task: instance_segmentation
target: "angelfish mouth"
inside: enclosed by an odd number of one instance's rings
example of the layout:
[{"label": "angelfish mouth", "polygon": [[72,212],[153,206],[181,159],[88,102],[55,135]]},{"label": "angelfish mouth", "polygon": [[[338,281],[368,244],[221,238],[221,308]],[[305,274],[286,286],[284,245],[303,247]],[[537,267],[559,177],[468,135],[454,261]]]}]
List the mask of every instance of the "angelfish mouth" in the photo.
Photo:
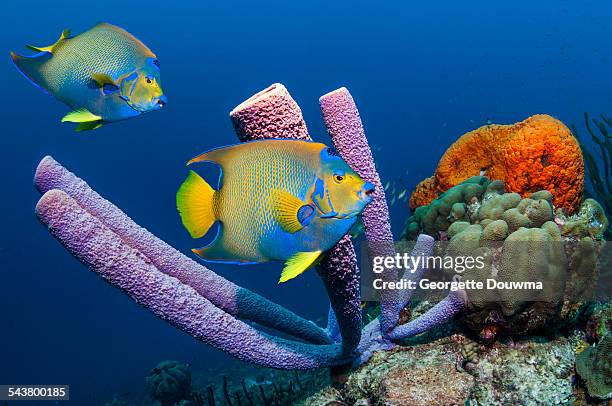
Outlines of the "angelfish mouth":
[{"label": "angelfish mouth", "polygon": [[167,103],[167,99],[165,95],[160,95],[160,96],[156,98],[155,105],[154,105],[156,109],[161,109],[165,107]]}]

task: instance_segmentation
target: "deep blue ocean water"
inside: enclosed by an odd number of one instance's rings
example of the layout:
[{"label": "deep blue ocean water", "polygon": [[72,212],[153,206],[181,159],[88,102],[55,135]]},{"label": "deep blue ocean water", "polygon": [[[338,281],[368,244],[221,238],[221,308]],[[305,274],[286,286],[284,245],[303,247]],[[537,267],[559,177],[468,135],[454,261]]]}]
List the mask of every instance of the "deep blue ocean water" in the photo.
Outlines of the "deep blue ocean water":
[{"label": "deep blue ocean water", "polygon": [[[314,139],[328,141],[318,108],[318,96],[343,85],[349,88],[360,110],[369,140],[374,145],[382,180],[401,179],[408,189],[432,173],[441,154],[458,136],[487,122],[512,123],[537,113],[549,113],[567,123],[581,123],[583,112],[611,113],[612,79],[610,53],[612,4],[606,1],[430,2],[288,2],[238,2],[162,1],[128,2],[111,0],[99,4],[76,1],[4,2],[0,52],[3,101],[0,142],[1,212],[0,257],[0,384],[70,383],[73,405],[99,405],[121,392],[143,392],[143,378],[160,360],[173,359],[193,364],[194,371],[224,370],[236,361],[200,343],[143,310],[115,288],[109,286],[69,255],[38,221],[33,210],[39,195],[32,185],[32,175],[39,160],[48,153],[90,183],[92,187],[161,238],[187,254],[194,244],[180,224],[174,201],[175,192],[186,175],[185,160],[205,150],[236,141],[227,113],[237,104],[274,82],[284,83],[301,107]],[[54,42],[65,27],[81,33],[102,20],[125,28],[150,47],[161,60],[163,86],[169,100],[167,109],[87,133],[75,133],[70,125],[58,122],[68,109],[21,78],[9,59],[9,50],[25,53],[23,44],[47,45]],[[279,265],[235,268],[221,265],[212,267],[221,274],[323,324],[328,304],[320,282],[312,271],[285,286],[277,286]],[[392,207],[394,232],[399,233],[408,213],[407,202]]]}]

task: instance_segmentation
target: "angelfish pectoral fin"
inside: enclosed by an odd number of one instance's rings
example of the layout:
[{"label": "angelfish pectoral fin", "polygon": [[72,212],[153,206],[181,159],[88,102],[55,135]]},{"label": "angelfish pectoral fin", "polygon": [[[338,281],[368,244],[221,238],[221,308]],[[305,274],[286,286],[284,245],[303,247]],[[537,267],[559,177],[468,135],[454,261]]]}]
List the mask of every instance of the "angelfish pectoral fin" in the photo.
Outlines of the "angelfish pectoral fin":
[{"label": "angelfish pectoral fin", "polygon": [[273,214],[276,220],[284,231],[290,233],[294,233],[300,230],[309,224],[314,214],[314,208],[300,199],[285,191],[277,189],[273,189],[270,196]]},{"label": "angelfish pectoral fin", "polygon": [[97,86],[103,90],[104,94],[111,94],[119,91],[119,86],[115,82],[109,75],[102,73],[93,73],[91,76],[92,80],[97,84]]},{"label": "angelfish pectoral fin", "polygon": [[295,254],[287,260],[278,283],[283,283],[298,276],[309,268],[317,264],[322,258],[322,251],[315,251],[313,252],[299,252]]}]

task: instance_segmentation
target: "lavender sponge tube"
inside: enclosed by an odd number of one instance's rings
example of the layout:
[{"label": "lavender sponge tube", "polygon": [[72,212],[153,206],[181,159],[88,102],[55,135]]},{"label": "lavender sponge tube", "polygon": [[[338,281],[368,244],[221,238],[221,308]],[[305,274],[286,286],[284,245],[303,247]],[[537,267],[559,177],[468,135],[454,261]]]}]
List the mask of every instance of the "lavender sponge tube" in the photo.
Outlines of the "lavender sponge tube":
[{"label": "lavender sponge tube", "polygon": [[264,326],[275,329],[316,344],[332,343],[325,331],[309,321],[247,289],[238,286],[182,254],[144,228],[135,223],[117,207],[90,188],[88,184],[62,166],[48,155],[40,163],[36,171],[34,183],[37,189],[42,193],[55,189],[63,190],[88,212],[130,245],[145,255],[156,268],[190,286],[216,306],[228,313],[241,319],[253,321]]},{"label": "lavender sponge tube", "polygon": [[279,83],[275,83],[241,103],[230,112],[230,117],[236,133],[241,142],[258,139],[279,138],[291,139],[311,140],[299,106],[291,96],[285,86]]},{"label": "lavender sponge tube", "polygon": [[50,231],[65,247],[69,252],[108,282],[122,290],[134,300],[158,316],[197,339],[220,349],[244,361],[275,368],[292,369],[308,369],[347,363],[340,345],[312,345],[276,338],[256,330],[217,307],[191,287],[182,283],[178,279],[159,271],[150,259],[140,251],[128,244],[101,221],[79,205],[76,200],[63,191],[54,189],[44,193],[36,207],[36,212],[41,222],[48,226]]},{"label": "lavender sponge tube", "polygon": [[439,302],[426,312],[414,320],[402,325],[398,326],[391,331],[389,335],[389,339],[396,340],[406,338],[425,332],[436,326],[440,325],[449,320],[460,312],[464,310],[467,302],[465,292],[461,291],[450,292],[446,298]]},{"label": "lavender sponge tube", "polygon": [[[277,138],[311,140],[300,109],[285,87],[280,84],[274,84],[258,93],[239,105],[229,114],[238,137],[242,141]],[[317,267],[317,271],[325,285],[339,328],[345,353],[350,354],[355,350],[359,342],[362,323],[359,296],[359,273],[354,248],[349,237],[345,236],[325,254],[323,261]]]},{"label": "lavender sponge tube", "polygon": [[[363,127],[359,112],[351,95],[347,89],[343,87],[326,94],[320,98],[320,107],[325,123],[334,145],[339,153],[357,174],[363,179],[373,184],[375,188],[372,201],[364,210],[362,216],[365,228],[365,236],[368,243],[369,256],[395,256],[394,242],[389,221],[389,213],[385,195]],[[381,327],[383,334],[395,326],[399,319],[399,313],[402,308],[402,300],[395,291],[386,290],[381,292]],[[387,281],[393,281],[398,279],[397,269],[385,269],[382,278]]]}]

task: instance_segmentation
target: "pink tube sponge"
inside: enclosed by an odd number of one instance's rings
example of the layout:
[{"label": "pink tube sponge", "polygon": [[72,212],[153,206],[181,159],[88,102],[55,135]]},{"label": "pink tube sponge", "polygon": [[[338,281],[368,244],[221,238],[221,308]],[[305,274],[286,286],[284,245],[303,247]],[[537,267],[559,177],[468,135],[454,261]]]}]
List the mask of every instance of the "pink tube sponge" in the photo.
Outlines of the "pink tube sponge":
[{"label": "pink tube sponge", "polygon": [[64,245],[69,252],[108,282],[122,290],[134,300],[162,319],[167,321],[195,338],[225,351],[241,360],[275,368],[308,369],[345,363],[339,345],[313,345],[272,337],[255,329],[218,308],[191,287],[157,269],[146,255],[128,244],[101,221],[85,210],[72,198],[63,191],[54,189],[44,193],[36,207],[36,212],[40,220],[49,227],[50,232]]},{"label": "pink tube sponge", "polygon": [[[248,99],[235,108],[230,114],[236,133],[241,141],[276,138],[311,140],[300,109],[285,87],[280,84],[274,84]],[[341,333],[343,347],[346,353],[352,353],[358,345],[362,323],[359,296],[359,272],[357,266],[356,255],[350,237],[345,237],[327,252],[317,270],[325,285]]]},{"label": "pink tube sponge", "polygon": [[[325,332],[313,323],[300,317],[281,306],[249,290],[245,289],[222,277],[179,252],[165,242],[131,220],[129,216],[89,187],[87,183],[65,168],[48,155],[39,164],[35,174],[34,184],[42,194],[55,188],[64,191],[89,213],[101,221],[113,232],[121,237],[125,242],[141,252],[161,271],[192,287],[201,295],[226,312],[242,319],[253,321],[265,326],[270,327],[313,343],[322,344],[331,342]],[[269,317],[272,313],[276,317]]]},{"label": "pink tube sponge", "polygon": [[[389,214],[385,195],[364,130],[358,110],[351,95],[347,89],[343,87],[324,95],[320,99],[320,106],[327,129],[338,152],[357,174],[363,179],[373,184],[375,188],[372,202],[364,209],[362,217],[365,228],[365,233],[370,257],[379,256],[393,256],[395,252],[392,233],[389,221]],[[399,313],[404,304],[395,291],[383,290],[381,294],[381,305],[382,309],[381,326],[384,334],[395,326],[399,319]],[[385,280],[394,281],[398,279],[397,269],[386,269],[382,276]]]},{"label": "pink tube sponge", "polygon": [[327,129],[338,152],[358,175],[363,179],[373,184],[375,189],[372,195],[373,201],[364,209],[363,216],[366,239],[374,243],[393,242],[393,237],[389,221],[389,213],[385,195],[363,127],[359,112],[351,95],[347,88],[343,87],[319,97],[320,106]]},{"label": "pink tube sponge", "polygon": [[230,112],[230,117],[238,138],[242,141],[248,141],[257,139],[278,138],[310,140],[307,128],[302,115],[301,109],[290,95],[285,86],[279,83],[275,83],[254,95],[239,105]]}]

